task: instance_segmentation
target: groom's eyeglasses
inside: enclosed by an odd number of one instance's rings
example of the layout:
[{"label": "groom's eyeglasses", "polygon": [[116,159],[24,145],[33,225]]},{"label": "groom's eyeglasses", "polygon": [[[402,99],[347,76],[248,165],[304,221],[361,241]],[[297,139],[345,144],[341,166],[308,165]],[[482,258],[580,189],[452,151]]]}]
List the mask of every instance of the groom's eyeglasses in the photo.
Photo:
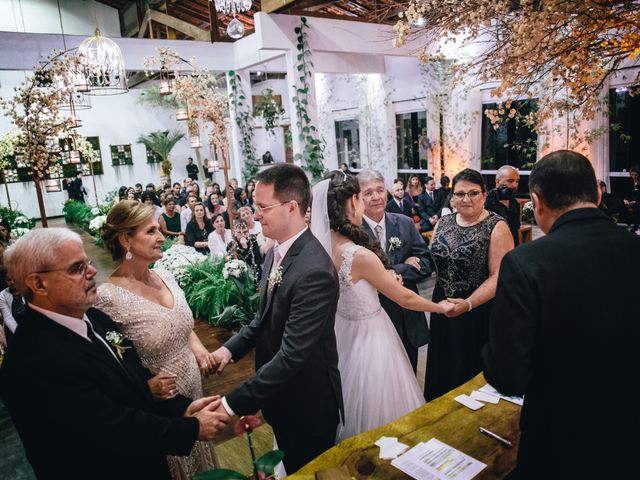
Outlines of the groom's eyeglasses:
[{"label": "groom's eyeglasses", "polygon": [[258,205],[255,206],[255,213],[260,214],[261,214],[266,210],[277,207],[283,205],[284,205],[292,201],[293,200],[290,200],[286,201],[271,205],[263,207],[262,207]]}]

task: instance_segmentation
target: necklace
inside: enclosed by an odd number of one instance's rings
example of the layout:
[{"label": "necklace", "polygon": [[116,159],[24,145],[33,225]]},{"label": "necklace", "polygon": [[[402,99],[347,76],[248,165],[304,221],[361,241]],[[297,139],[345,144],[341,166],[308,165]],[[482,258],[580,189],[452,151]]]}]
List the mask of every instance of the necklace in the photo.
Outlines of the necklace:
[{"label": "necklace", "polygon": [[462,219],[459,212],[456,216],[456,222],[459,226],[464,227],[469,227],[474,225],[478,223],[488,216],[488,212],[487,211],[483,209],[479,215],[473,220],[468,222]]}]

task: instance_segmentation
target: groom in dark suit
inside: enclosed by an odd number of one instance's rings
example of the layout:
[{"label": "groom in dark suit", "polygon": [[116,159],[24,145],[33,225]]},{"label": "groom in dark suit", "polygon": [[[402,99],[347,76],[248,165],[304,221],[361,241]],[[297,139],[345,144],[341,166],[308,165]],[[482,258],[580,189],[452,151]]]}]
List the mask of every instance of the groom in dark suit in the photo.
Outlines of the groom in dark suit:
[{"label": "groom in dark suit", "polygon": [[508,478],[525,479],[563,479],[628,478],[636,468],[625,460],[636,458],[639,446],[637,427],[640,423],[638,410],[629,399],[629,391],[638,374],[638,345],[640,326],[636,300],[638,292],[637,273],[640,269],[640,238],[618,227],[597,207],[599,200],[595,174],[589,160],[578,153],[564,150],[545,155],[532,169],[529,182],[536,221],[546,236],[508,252],[502,260],[494,303],[490,319],[489,342],[483,351],[484,375],[495,388],[508,395],[525,395],[519,424],[521,432],[516,473]]},{"label": "groom in dark suit", "polygon": [[[394,271],[401,276],[405,287],[418,294],[417,283],[429,277],[433,271],[430,254],[424,240],[417,230],[412,219],[402,214],[385,212],[384,196],[386,191],[383,177],[378,171],[364,170],[358,174],[362,197],[365,205],[365,215],[362,227],[372,240],[378,240],[391,261]],[[418,348],[429,342],[429,331],[424,313],[404,309],[383,295],[380,295],[381,304],[391,319],[402,341],[414,370],[417,369]]]},{"label": "groom in dark suit", "polygon": [[154,401],[147,382],[151,375],[143,366],[131,342],[121,337],[117,340],[118,327],[107,315],[91,307],[96,298],[95,269],[87,258],[80,237],[67,229],[34,229],[10,247],[5,254],[5,265],[19,292],[25,296],[28,304],[0,372],[3,398],[22,441],[29,461],[38,479],[129,479],[138,478],[171,479],[165,455],[188,455],[197,439],[210,440],[229,418],[214,411],[221,401],[215,396],[193,401],[176,394],[170,400]]},{"label": "groom in dark suit", "polygon": [[250,415],[261,409],[265,418],[273,428],[278,447],[285,452],[284,465],[290,475],[321,453],[333,446],[342,406],[342,396],[334,327],[339,288],[337,275],[332,261],[322,246],[307,227],[304,218],[310,199],[310,189],[307,177],[300,167],[284,163],[265,170],[256,176],[256,219],[260,221],[265,236],[276,241],[276,245],[266,254],[261,285],[261,306],[256,318],[214,353],[219,366],[219,374],[232,359],[237,360],[255,347],[256,375],[221,400],[229,415]]}]

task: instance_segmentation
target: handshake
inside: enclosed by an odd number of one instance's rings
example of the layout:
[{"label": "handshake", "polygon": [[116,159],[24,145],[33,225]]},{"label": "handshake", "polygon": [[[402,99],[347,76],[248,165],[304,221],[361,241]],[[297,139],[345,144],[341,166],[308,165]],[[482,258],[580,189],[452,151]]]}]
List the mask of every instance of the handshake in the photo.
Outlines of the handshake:
[{"label": "handshake", "polygon": [[194,401],[187,407],[183,417],[193,417],[197,419],[199,423],[198,441],[209,441],[213,439],[217,433],[224,429],[230,419],[230,417],[221,402],[220,396],[205,397]]}]

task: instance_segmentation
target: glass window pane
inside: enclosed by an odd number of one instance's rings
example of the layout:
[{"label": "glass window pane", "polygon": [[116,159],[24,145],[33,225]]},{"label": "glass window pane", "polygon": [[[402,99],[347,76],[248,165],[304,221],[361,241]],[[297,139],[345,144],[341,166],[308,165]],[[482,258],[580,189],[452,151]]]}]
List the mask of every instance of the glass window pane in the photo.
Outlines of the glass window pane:
[{"label": "glass window pane", "polygon": [[335,121],[336,139],[336,145],[339,165],[345,163],[352,169],[358,169],[362,168],[360,160],[359,139],[359,123],[357,119],[349,119],[351,120]]},{"label": "glass window pane", "polygon": [[510,110],[505,108],[500,114],[500,119],[496,129],[484,112],[488,109],[498,109],[498,103],[483,104],[482,121],[482,157],[481,166],[482,170],[495,170],[504,165],[511,165],[522,170],[530,170],[537,159],[537,135],[527,123],[526,116],[537,109],[537,99],[532,99],[511,102],[516,112],[510,116]]},{"label": "glass window pane", "polygon": [[610,89],[610,110],[609,123],[610,127],[609,144],[610,172],[619,172],[628,171],[631,166],[640,165],[640,121],[640,96],[631,96],[626,88]]},{"label": "glass window pane", "polygon": [[419,111],[400,114],[396,115],[397,157],[397,169],[428,169],[428,161],[427,154],[429,147],[429,140],[426,134],[427,128],[426,111]]}]

